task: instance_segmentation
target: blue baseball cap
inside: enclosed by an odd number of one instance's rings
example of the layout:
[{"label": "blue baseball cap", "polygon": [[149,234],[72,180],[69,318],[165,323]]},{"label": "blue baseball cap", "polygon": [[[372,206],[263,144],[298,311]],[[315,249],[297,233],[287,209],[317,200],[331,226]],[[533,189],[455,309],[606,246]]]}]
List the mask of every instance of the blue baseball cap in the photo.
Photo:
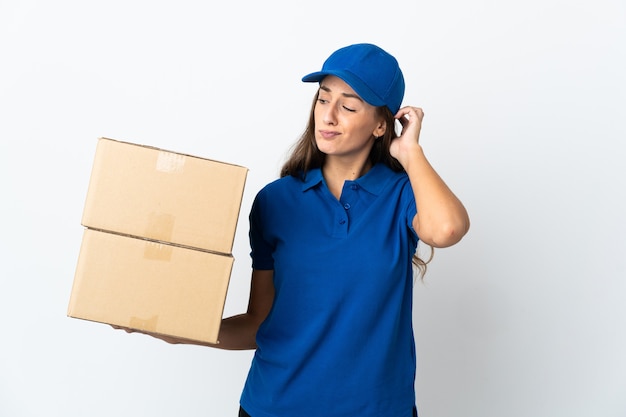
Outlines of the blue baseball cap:
[{"label": "blue baseball cap", "polygon": [[387,106],[394,115],[399,110],[405,90],[404,78],[397,61],[394,57],[376,45],[365,43],[358,43],[341,48],[331,54],[324,63],[321,71],[311,73],[302,78],[302,82],[320,82],[326,75],[333,75],[338,77],[348,84],[364,101],[374,106]]}]

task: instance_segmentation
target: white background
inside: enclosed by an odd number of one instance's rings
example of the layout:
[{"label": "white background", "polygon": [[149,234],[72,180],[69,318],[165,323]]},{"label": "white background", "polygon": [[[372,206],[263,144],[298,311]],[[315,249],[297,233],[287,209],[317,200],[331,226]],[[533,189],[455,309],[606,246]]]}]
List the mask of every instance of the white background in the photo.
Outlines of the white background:
[{"label": "white background", "polygon": [[252,352],[228,352],[193,346],[172,346],[149,337],[116,331],[105,325],[65,317],[82,233],[80,222],[97,137],[105,136],[244,165],[250,169],[234,249],[236,258],[225,315],[242,312],[246,305],[250,267],[246,219],[253,195],[275,177],[289,147],[303,130],[316,85],[300,83],[301,75],[317,70],[331,51],[354,42],[374,42],[393,53],[401,63],[408,87],[404,103],[423,107],[426,115],[421,140],[431,162],[466,205],[472,220],[472,231],[455,247],[436,251],[424,284],[416,284],[415,327],[418,356],[417,394],[421,417],[626,416],[626,224],[625,220],[626,4],[623,0],[431,1],[255,1],[217,2],[0,0],[0,179],[2,223],[0,289],[0,417],[167,416],[234,416]]}]

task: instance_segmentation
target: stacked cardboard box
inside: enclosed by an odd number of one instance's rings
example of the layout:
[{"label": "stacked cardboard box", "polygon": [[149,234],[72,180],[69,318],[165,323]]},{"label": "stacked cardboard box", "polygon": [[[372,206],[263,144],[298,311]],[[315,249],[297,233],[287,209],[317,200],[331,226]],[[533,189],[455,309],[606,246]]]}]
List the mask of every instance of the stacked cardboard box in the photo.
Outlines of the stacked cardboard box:
[{"label": "stacked cardboard box", "polygon": [[68,316],[153,333],[216,344],[233,263],[232,249],[247,173],[244,167],[140,145],[104,138],[99,138],[81,223],[85,228],[68,308]]}]

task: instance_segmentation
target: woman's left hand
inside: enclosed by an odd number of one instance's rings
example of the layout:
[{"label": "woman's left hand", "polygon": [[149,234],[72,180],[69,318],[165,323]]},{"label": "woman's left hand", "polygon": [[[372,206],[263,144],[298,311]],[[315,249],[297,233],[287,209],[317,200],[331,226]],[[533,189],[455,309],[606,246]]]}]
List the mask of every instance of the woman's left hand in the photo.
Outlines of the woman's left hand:
[{"label": "woman's left hand", "polygon": [[395,117],[400,123],[402,127],[400,136],[393,140],[390,146],[390,153],[395,158],[405,167],[405,156],[409,154],[419,147],[419,139],[424,113],[422,109],[418,107],[407,106],[402,108],[396,113]]}]

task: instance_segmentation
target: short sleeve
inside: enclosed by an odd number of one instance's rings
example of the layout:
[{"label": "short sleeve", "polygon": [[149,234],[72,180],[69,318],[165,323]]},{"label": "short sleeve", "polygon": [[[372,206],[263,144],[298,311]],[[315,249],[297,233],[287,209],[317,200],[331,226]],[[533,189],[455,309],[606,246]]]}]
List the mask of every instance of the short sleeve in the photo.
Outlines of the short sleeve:
[{"label": "short sleeve", "polygon": [[267,223],[263,215],[267,213],[263,190],[261,190],[256,196],[251,209],[249,217],[249,237],[251,250],[250,254],[252,259],[252,268],[262,270],[274,270],[274,265],[273,255],[274,247],[268,241],[264,227]]},{"label": "short sleeve", "polygon": [[411,234],[411,238],[416,248],[420,238],[419,237],[414,229],[413,224],[413,219],[417,213],[417,209],[414,195],[408,179],[407,182],[403,188],[402,200],[404,204],[405,209],[407,226]]}]

